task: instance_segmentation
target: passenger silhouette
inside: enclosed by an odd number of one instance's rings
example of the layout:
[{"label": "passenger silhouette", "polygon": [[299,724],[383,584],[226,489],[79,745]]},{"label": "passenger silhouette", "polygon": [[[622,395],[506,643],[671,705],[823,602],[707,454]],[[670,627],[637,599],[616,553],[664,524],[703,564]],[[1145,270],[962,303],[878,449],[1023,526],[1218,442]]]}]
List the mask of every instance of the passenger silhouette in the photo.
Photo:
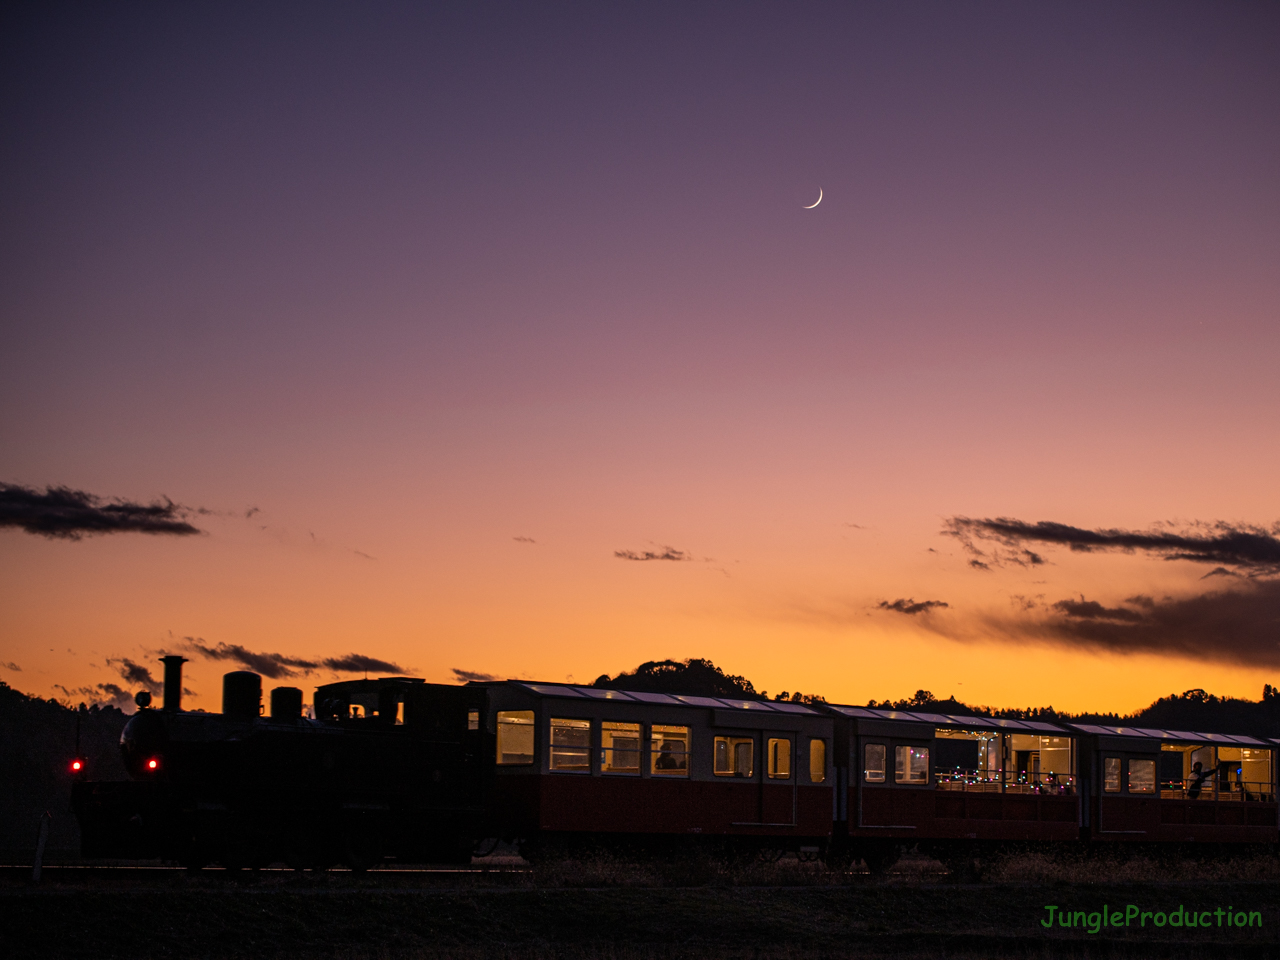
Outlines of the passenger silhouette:
[{"label": "passenger silhouette", "polygon": [[1211,775],[1211,773],[1203,771],[1201,761],[1194,761],[1192,768],[1190,782],[1187,792],[1189,799],[1197,799],[1200,795],[1204,783]]},{"label": "passenger silhouette", "polygon": [[661,746],[659,755],[655,762],[655,769],[662,770],[673,770],[681,768],[681,764],[673,752],[673,745],[671,741],[664,741]]}]

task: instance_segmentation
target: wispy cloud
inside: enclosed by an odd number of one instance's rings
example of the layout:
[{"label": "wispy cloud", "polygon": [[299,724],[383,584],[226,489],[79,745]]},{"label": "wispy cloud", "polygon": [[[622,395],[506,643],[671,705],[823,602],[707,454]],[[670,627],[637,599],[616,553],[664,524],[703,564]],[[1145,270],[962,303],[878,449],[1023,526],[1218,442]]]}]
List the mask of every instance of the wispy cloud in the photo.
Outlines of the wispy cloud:
[{"label": "wispy cloud", "polygon": [[527,536],[514,536],[512,539],[516,542],[530,544],[536,544],[537,542],[535,539]]},{"label": "wispy cloud", "polygon": [[1044,558],[1025,547],[1028,542],[1064,546],[1075,552],[1143,552],[1169,560],[1180,560],[1217,565],[1216,576],[1240,570],[1251,576],[1268,576],[1280,573],[1280,524],[1270,529],[1259,526],[1221,522],[1195,522],[1180,526],[1170,524],[1147,531],[1112,529],[1091,530],[1049,521],[1028,522],[1011,518],[979,519],[952,517],[945,522],[943,534],[956,538],[972,557],[971,565],[984,568],[1009,564],[1032,566],[1044,563]]},{"label": "wispy cloud", "polygon": [[658,550],[648,550],[640,552],[632,550],[615,550],[614,556],[621,559],[632,561],[690,561],[694,559],[688,552],[669,546],[659,546]]},{"label": "wispy cloud", "polygon": [[922,613],[926,613],[934,609],[943,608],[948,608],[949,604],[943,601],[929,600],[918,602],[911,598],[906,599],[899,599],[892,602],[882,601],[877,605],[879,609],[887,610],[913,616]]},{"label": "wispy cloud", "polygon": [[473,671],[456,668],[451,668],[456,679],[461,682],[483,682],[494,681],[500,679],[495,675],[477,671]]},{"label": "wispy cloud", "polygon": [[7,669],[14,672],[22,672],[21,667],[13,662],[6,662],[2,665]]},{"label": "wispy cloud", "polygon": [[130,532],[186,536],[202,533],[185,518],[197,512],[165,498],[146,505],[121,499],[104,499],[89,493],[64,487],[47,487],[44,492],[12,484],[0,484],[0,527],[9,527],[54,539],[80,540],[83,536]]}]

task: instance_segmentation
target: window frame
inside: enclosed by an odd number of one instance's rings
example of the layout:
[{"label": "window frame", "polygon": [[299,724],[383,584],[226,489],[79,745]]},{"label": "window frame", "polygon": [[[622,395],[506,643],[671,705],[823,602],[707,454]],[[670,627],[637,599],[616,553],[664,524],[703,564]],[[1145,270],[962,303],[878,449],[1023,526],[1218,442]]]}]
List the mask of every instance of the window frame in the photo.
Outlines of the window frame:
[{"label": "window frame", "polygon": [[[827,744],[825,739],[809,737],[809,783],[825,783],[827,779]],[[817,774],[815,778],[815,755],[819,761],[817,768]]]},{"label": "window frame", "polygon": [[[1145,757],[1129,758],[1126,765],[1125,787],[1127,793],[1140,796],[1155,795],[1157,790],[1156,760]],[[1151,769],[1150,786],[1146,789],[1134,789],[1134,768],[1134,764],[1149,764]]]},{"label": "window frame", "polygon": [[[924,745],[908,743],[894,744],[894,757],[895,761],[894,778],[894,786],[927,787],[931,784],[932,770],[930,765],[931,759],[931,745]],[[905,774],[908,778],[917,767],[910,761],[915,759],[915,751],[923,751],[923,779],[904,779],[900,769],[905,769]],[[900,768],[899,758],[903,755],[904,750],[909,761],[905,768]]]},{"label": "window frame", "polygon": [[[1102,760],[1102,777],[1103,793],[1110,794],[1120,794],[1123,790],[1123,758],[1119,756],[1104,756]],[[1114,764],[1114,779],[1111,775],[1112,764]]]},{"label": "window frame", "polygon": [[[756,739],[754,735],[743,736],[723,735],[716,735],[713,740],[713,774],[717,777],[723,777],[750,780],[754,779],[755,769],[754,747]],[[744,774],[737,770],[738,748],[743,745],[750,745],[751,768]],[[726,770],[720,769],[719,746],[723,743],[727,748],[726,754],[730,759],[732,766]]]},{"label": "window frame", "polygon": [[[563,774],[590,775],[592,771],[592,751],[595,740],[593,721],[588,717],[548,717],[548,769],[550,773]],[[586,746],[555,744],[555,733],[558,723],[566,725],[563,729],[586,730]],[[557,749],[566,753],[572,751],[576,757],[581,750],[581,755],[585,760],[585,765],[581,767],[565,767],[557,766]]]},{"label": "window frame", "polygon": [[[537,762],[537,715],[535,710],[498,710],[495,716],[495,766],[530,766]],[[530,753],[524,754],[510,753],[511,756],[527,756],[528,760],[504,760],[503,745],[505,725],[521,727],[528,727]],[[504,720],[504,715],[509,718]]]},{"label": "window frame", "polygon": [[[793,773],[793,765],[794,744],[791,737],[783,736],[770,736],[766,738],[766,767],[765,772],[767,780],[791,780]],[[785,743],[785,758],[779,755],[778,748]],[[786,772],[777,772],[780,768],[780,760],[785,760]]]},{"label": "window frame", "polygon": [[[640,777],[644,766],[644,727],[641,721],[602,720],[600,724],[598,756],[600,774],[606,776]],[[611,745],[606,746],[606,735],[612,741],[612,735],[618,732],[634,733],[635,739],[634,753],[635,757],[635,768],[613,768],[611,764],[616,755],[618,748]],[[628,749],[623,752],[629,753],[633,751]]]},{"label": "window frame", "polygon": [[[884,784],[888,782],[887,777],[887,766],[888,746],[887,742],[863,743],[863,783],[869,783]],[[878,771],[874,770],[868,761],[872,748],[878,748],[880,752]],[[878,776],[872,775],[878,772]]]},{"label": "window frame", "polygon": [[[646,765],[651,777],[688,779],[690,775],[692,752],[692,728],[687,725],[663,724],[650,724],[647,745],[649,759]],[[676,734],[683,731],[683,739],[673,735],[671,742],[681,742],[685,745],[682,754],[683,764],[671,768],[659,769],[657,765],[662,756],[661,745],[667,743],[667,734]],[[676,752],[672,751],[669,755],[674,756]],[[655,743],[660,745],[655,750]]]}]

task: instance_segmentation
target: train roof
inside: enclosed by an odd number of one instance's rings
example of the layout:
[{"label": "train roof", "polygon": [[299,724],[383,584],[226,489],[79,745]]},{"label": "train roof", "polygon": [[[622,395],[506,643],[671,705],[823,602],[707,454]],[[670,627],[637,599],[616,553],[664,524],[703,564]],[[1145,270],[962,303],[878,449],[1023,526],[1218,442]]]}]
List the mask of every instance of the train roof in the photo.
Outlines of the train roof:
[{"label": "train roof", "polygon": [[1070,734],[1079,732],[1094,735],[1192,743],[1267,747],[1280,743],[1280,739],[1265,739],[1239,734],[1232,735],[1192,731],[1064,722],[1058,724],[1042,721],[1017,720],[971,716],[945,715],[916,711],[908,711],[840,705],[828,705],[833,712],[856,719],[917,722],[949,727],[1019,730],[1028,732]]},{"label": "train roof", "polygon": [[829,709],[841,715],[856,719],[901,721],[928,723],[937,726],[958,727],[971,729],[976,727],[1027,731],[1032,732],[1066,734],[1070,732],[1061,725],[1040,721],[1013,720],[972,716],[944,715],[919,711],[907,711],[831,704]]},{"label": "train roof", "polygon": [[1230,735],[1215,733],[1105,725],[1087,724],[1067,724],[1073,728],[1089,734],[1145,739],[1152,739],[1196,743],[1211,743],[1229,746],[1241,745],[1248,746],[1268,747],[1272,745],[1266,740],[1238,734]]},{"label": "train roof", "polygon": [[625,701],[678,706],[708,707],[718,709],[730,709],[746,711],[821,716],[822,712],[802,704],[780,701],[769,701],[647,692],[523,681],[506,681],[513,686],[527,690],[539,696],[572,699]]}]

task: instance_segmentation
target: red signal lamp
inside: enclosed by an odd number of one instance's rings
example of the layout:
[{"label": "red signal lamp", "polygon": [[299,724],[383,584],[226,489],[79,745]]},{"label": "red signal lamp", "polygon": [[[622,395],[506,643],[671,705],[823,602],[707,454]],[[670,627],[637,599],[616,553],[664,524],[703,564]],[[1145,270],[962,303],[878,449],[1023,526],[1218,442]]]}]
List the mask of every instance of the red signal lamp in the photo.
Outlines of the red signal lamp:
[{"label": "red signal lamp", "polygon": [[153,771],[158,769],[158,760],[153,758],[147,762],[147,769]]},{"label": "red signal lamp", "polygon": [[79,759],[76,759],[71,762],[70,768],[73,773],[79,773],[84,769],[84,765],[83,761]]}]

